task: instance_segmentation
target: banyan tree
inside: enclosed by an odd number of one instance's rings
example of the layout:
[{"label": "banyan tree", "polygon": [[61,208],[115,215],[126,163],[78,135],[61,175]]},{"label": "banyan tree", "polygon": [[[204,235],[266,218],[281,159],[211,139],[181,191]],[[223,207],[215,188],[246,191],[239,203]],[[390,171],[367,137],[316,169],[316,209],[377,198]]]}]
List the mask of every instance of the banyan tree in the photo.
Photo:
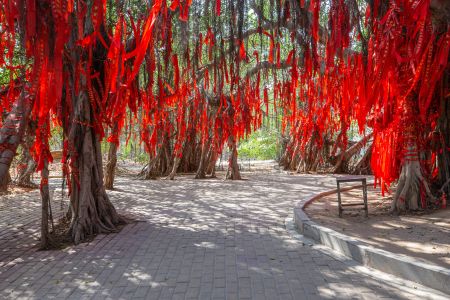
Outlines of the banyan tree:
[{"label": "banyan tree", "polygon": [[[48,165],[52,160],[49,148],[50,126],[60,126],[63,130],[63,172],[70,194],[70,234],[76,244],[92,234],[113,231],[125,220],[117,213],[104,188],[112,188],[120,138],[126,133],[126,141],[131,138],[131,128],[138,128],[139,134],[133,137],[143,145],[148,155],[148,163],[141,172],[141,178],[164,176],[174,180],[177,172],[194,172],[197,179],[215,174],[216,161],[226,149],[229,154],[227,178],[240,179],[237,146],[240,140],[261,127],[264,117],[275,114],[282,119],[281,126],[285,142],[281,162],[286,168],[307,171],[325,168],[332,172],[346,172],[351,158],[366,148],[356,167],[369,169],[384,192],[395,182],[396,190],[392,210],[415,209],[446,200],[450,178],[450,118],[448,60],[450,41],[450,5],[445,0],[268,0],[152,0],[0,0],[0,63],[1,77],[0,183],[6,181],[11,162],[25,135],[33,135],[31,150],[41,177],[40,187],[44,206],[48,201]],[[100,143],[103,139],[109,142],[108,160],[104,174]],[[357,128],[361,140],[352,143],[348,137],[349,128]]]}]

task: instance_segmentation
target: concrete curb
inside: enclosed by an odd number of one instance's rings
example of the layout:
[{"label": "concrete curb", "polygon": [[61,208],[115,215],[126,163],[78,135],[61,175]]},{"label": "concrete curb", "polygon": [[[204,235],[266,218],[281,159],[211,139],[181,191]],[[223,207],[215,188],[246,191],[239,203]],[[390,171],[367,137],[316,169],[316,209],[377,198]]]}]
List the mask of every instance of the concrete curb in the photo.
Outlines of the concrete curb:
[{"label": "concrete curb", "polygon": [[[294,223],[297,228],[304,236],[312,239],[317,242],[329,247],[338,252],[364,265],[417,283],[450,294],[450,269],[445,268],[432,264],[424,263],[406,255],[398,254],[375,248],[363,242],[341,233],[320,225],[310,220],[303,209],[313,201],[337,192],[337,189],[321,193],[317,194],[312,197],[301,200],[294,209]],[[342,188],[341,191],[345,191],[360,187],[360,186]]]}]

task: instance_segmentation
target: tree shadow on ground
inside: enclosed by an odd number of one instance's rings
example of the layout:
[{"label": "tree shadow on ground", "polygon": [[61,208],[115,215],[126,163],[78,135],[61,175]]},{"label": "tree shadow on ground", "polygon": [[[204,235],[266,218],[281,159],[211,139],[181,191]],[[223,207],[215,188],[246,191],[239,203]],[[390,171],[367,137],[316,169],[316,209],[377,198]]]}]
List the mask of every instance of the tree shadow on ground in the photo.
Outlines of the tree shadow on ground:
[{"label": "tree shadow on ground", "polygon": [[[136,182],[126,178],[118,178],[117,186],[125,192],[111,191],[110,196],[119,211],[139,216],[144,222],[129,224],[119,234],[99,235],[92,242],[75,246],[59,251],[34,252],[21,257],[14,266],[0,270],[0,298],[28,297],[37,298],[59,297],[75,299],[96,296],[117,299],[144,298],[152,299],[165,298],[223,298],[227,297],[266,299],[288,298],[295,299],[321,298],[330,299],[368,298],[374,295],[378,298],[411,298],[411,291],[402,291],[395,283],[382,281],[360,273],[341,260],[336,259],[327,253],[308,246],[290,236],[284,227],[284,218],[290,214],[293,206],[302,195],[319,192],[314,186],[320,186],[324,189],[332,188],[334,181],[323,176],[311,176],[255,177],[246,182],[200,181],[185,177],[177,181]],[[412,292],[425,298],[429,297],[420,288]]]}]

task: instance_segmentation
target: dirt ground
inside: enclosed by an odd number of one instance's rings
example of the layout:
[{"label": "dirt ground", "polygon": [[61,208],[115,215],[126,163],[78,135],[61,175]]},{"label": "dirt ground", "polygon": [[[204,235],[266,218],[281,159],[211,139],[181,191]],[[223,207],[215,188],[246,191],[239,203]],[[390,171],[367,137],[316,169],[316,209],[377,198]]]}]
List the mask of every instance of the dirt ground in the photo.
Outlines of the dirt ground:
[{"label": "dirt ground", "polygon": [[[383,197],[380,191],[368,187],[368,199],[369,217],[365,218],[363,208],[344,208],[343,217],[338,218],[337,194],[333,194],[314,201],[306,208],[307,215],[315,222],[365,242],[376,247],[395,253],[399,253],[418,258],[423,261],[430,262],[446,268],[450,268],[450,209],[422,212],[397,216],[388,214],[392,197]],[[356,189],[341,193],[343,203],[362,202],[362,189]]]}]

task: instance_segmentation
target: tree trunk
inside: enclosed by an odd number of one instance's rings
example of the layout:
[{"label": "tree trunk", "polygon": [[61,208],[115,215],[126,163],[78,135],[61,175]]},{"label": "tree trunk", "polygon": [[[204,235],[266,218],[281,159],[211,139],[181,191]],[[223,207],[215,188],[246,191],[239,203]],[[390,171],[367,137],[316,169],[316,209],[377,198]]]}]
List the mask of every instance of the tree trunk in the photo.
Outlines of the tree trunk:
[{"label": "tree trunk", "polygon": [[179,167],[182,172],[189,172],[189,163],[192,150],[191,143],[186,141],[183,146],[182,151],[183,154],[181,158],[180,165]]},{"label": "tree trunk", "polygon": [[371,174],[371,169],[370,162],[373,148],[373,144],[371,144],[364,154],[363,156],[358,163],[357,163],[352,172],[354,174],[362,175],[363,174]]},{"label": "tree trunk", "polygon": [[237,160],[238,156],[237,148],[235,139],[231,134],[228,139],[229,146],[231,154],[230,153],[228,168],[226,179],[236,180],[240,180],[242,179],[240,174],[239,167]]},{"label": "tree trunk", "polygon": [[296,173],[299,173],[306,172],[306,161],[305,159],[301,159],[298,164],[296,169]]},{"label": "tree trunk", "polygon": [[[286,170],[293,170],[297,169],[301,161],[299,154],[298,147],[299,149],[299,143],[298,141],[293,143],[295,144],[295,145],[293,149],[292,148],[286,148]],[[293,150],[291,151],[290,151],[291,149]]]},{"label": "tree trunk", "polygon": [[9,171],[0,179],[0,192],[7,192],[9,183],[11,182],[11,179]]},{"label": "tree trunk", "polygon": [[216,178],[216,165],[218,157],[218,154],[214,152],[213,157],[210,162],[209,165],[207,172],[210,176],[212,178]]},{"label": "tree trunk", "polygon": [[157,149],[157,152],[155,157],[151,158],[147,165],[144,167],[138,176],[139,179],[145,180],[156,179],[157,169],[158,163],[161,159],[162,153],[162,149]]},{"label": "tree trunk", "polygon": [[35,170],[36,166],[36,164],[34,160],[28,152],[28,156],[27,154],[26,157],[23,157],[23,161],[21,158],[21,163],[23,164],[23,168],[20,171],[17,183],[18,183],[19,186],[28,187],[35,187],[36,185],[32,182],[31,177]]},{"label": "tree trunk", "polygon": [[196,174],[195,179],[202,179],[206,178],[206,172],[207,164],[206,159],[208,150],[209,138],[207,142],[206,140],[202,146],[201,155],[199,165]]},{"label": "tree trunk", "polygon": [[[407,209],[412,210],[416,210],[419,208],[420,192],[421,185],[425,189],[427,197],[434,198],[431,193],[427,182],[423,177],[419,160],[418,159],[418,153],[416,141],[412,138],[409,138],[406,145],[406,150],[400,176],[398,182],[397,188],[391,207],[391,212],[400,212]],[[421,207],[424,209],[427,207]]]},{"label": "tree trunk", "polygon": [[112,190],[113,188],[115,175],[117,162],[117,147],[116,143],[112,142],[111,142],[109,146],[108,159],[106,166],[105,183],[105,188],[109,190]]},{"label": "tree trunk", "polygon": [[444,186],[450,179],[450,101],[446,99],[444,86],[448,86],[450,78],[449,73],[450,72],[446,72],[443,79],[441,85],[440,98],[440,108],[441,114],[438,123],[438,125],[440,144],[438,147],[438,153],[437,157],[439,173],[439,180],[441,185],[443,185],[442,192],[447,194],[447,196],[450,196],[450,190],[449,185]]},{"label": "tree trunk", "polygon": [[5,188],[10,181],[9,169],[16,152],[17,148],[21,142],[31,113],[32,101],[30,97],[26,97],[25,92],[22,92],[14,104],[11,111],[4,122],[3,126],[0,130],[0,190]]},{"label": "tree trunk", "polygon": [[107,195],[103,181],[103,174],[101,148],[99,138],[93,127],[85,125],[84,123],[92,124],[90,103],[85,93],[81,92],[79,98],[79,110],[75,112],[75,118],[83,121],[83,124],[79,124],[73,123],[73,130],[69,136],[69,143],[71,140],[78,150],[77,158],[74,162],[75,168],[78,172],[72,174],[72,193],[70,198],[71,210],[71,217],[70,232],[74,243],[78,243],[84,240],[91,235],[99,233],[107,233],[116,231],[116,226],[124,223],[123,218],[119,216]]},{"label": "tree trunk", "polygon": [[[69,45],[70,58],[65,61],[71,73],[65,90],[71,97],[63,97],[63,102],[67,98],[71,103],[62,103],[63,110],[67,107],[72,109],[61,113],[70,114],[68,120],[64,125],[64,130],[70,150],[71,170],[70,214],[71,219],[69,232],[74,243],[79,243],[88,237],[100,233],[108,233],[117,231],[117,226],[126,223],[124,219],[118,214],[107,196],[103,180],[102,154],[98,132],[102,130],[101,119],[96,119],[102,112],[96,111],[95,102],[89,101],[88,79],[86,75],[94,70],[101,71],[103,65],[96,65],[97,62],[103,63],[102,56],[107,54],[101,43],[97,43],[99,48],[95,50],[94,64],[88,70],[79,70],[79,66],[89,66],[87,61],[88,55],[77,44],[80,39],[92,32],[91,18],[78,19],[73,12],[71,17],[74,24]],[[85,28],[86,32],[79,38],[79,28]]]},{"label": "tree trunk", "polygon": [[335,173],[347,172],[347,165],[350,158],[360,152],[361,150],[372,137],[374,133],[369,133],[369,134],[365,136],[359,141],[353,145],[348,149],[344,152],[340,153],[338,156],[337,162],[334,167],[332,172]]},{"label": "tree trunk", "polygon": [[20,168],[17,182],[19,186],[30,187],[35,187],[36,185],[31,181],[31,177],[34,172],[36,167],[36,163],[31,155],[30,150],[33,145],[35,136],[35,130],[36,130],[34,122],[30,121],[28,127],[27,132],[24,138],[24,142],[22,144],[22,152],[21,157],[19,163]]},{"label": "tree trunk", "polygon": [[290,147],[292,138],[285,138],[283,135],[281,138],[281,145],[279,161],[278,160],[279,165],[286,169],[289,164],[289,159],[288,148]]},{"label": "tree trunk", "polygon": [[208,157],[209,157],[207,161],[208,161],[208,164],[206,172],[208,174],[212,177],[210,178],[214,178],[216,177],[215,173],[217,160],[218,158],[218,154],[216,150],[215,151],[214,143],[211,143],[210,149]]},{"label": "tree trunk", "polygon": [[315,172],[317,172],[318,167],[320,162],[321,156],[319,155],[317,155],[315,159],[313,164],[312,165],[310,169],[310,171]]},{"label": "tree trunk", "polygon": [[49,212],[50,196],[48,182],[49,171],[48,168],[48,162],[45,162],[43,168],[41,172],[41,179],[40,192],[42,204],[41,207],[41,237],[40,249],[48,249],[51,243],[51,239],[49,235],[49,231],[48,227],[49,221]]},{"label": "tree trunk", "polygon": [[173,169],[173,166],[171,165],[172,159],[171,161],[172,153],[170,145],[170,141],[167,132],[165,135],[164,151],[164,155],[162,158],[161,163],[161,170],[160,172],[161,176],[169,175],[171,170]]},{"label": "tree trunk", "polygon": [[176,174],[176,173],[181,161],[181,158],[177,155],[176,154],[173,165],[172,170],[168,176],[167,178],[173,181]]}]

